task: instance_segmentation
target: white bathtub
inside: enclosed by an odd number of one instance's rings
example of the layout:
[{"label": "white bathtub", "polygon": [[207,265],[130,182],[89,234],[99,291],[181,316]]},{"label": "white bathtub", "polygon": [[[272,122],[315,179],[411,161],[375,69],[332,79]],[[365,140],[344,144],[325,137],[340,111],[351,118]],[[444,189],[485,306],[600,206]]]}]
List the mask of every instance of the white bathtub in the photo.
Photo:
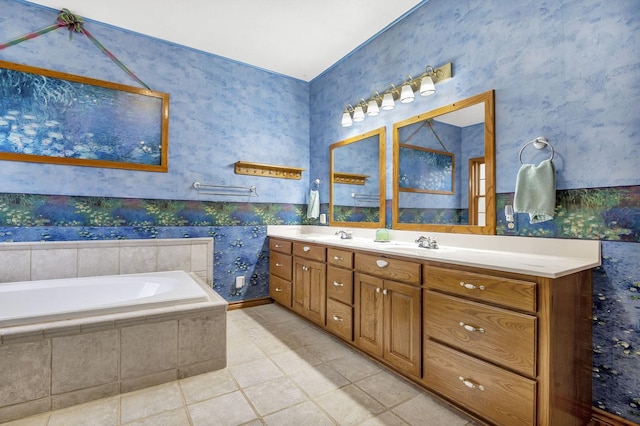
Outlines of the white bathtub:
[{"label": "white bathtub", "polygon": [[0,284],[0,328],[5,327],[95,316],[134,310],[207,301],[208,297],[204,289],[184,271],[171,271],[136,274],[17,282]]}]

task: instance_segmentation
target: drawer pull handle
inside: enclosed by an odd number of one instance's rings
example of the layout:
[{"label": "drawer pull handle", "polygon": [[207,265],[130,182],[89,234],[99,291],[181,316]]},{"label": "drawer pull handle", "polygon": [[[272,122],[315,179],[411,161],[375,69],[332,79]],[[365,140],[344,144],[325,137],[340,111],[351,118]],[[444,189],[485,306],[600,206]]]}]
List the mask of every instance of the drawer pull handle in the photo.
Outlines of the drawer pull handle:
[{"label": "drawer pull handle", "polygon": [[342,283],[336,282],[338,281],[333,281],[333,286],[336,287],[344,287],[344,284]]},{"label": "drawer pull handle", "polygon": [[342,261],[345,259],[342,257],[336,256],[332,257],[334,258],[334,260],[338,261]]},{"label": "drawer pull handle", "polygon": [[308,246],[304,246],[303,249],[304,252],[309,252],[311,249],[312,248]]},{"label": "drawer pull handle", "polygon": [[462,381],[465,386],[472,389],[478,389],[482,391],[486,390],[485,389],[482,385],[477,384],[470,380],[463,378],[465,377],[459,376],[459,380]]},{"label": "drawer pull handle", "polygon": [[308,271],[310,269],[306,266],[302,266],[302,268],[304,271]]},{"label": "drawer pull handle", "polygon": [[465,330],[473,332],[485,333],[485,330],[481,327],[478,328],[470,325],[463,322],[459,322],[459,325],[465,329]]},{"label": "drawer pull handle", "polygon": [[280,288],[275,288],[275,292],[281,292],[284,290]]},{"label": "drawer pull handle", "polygon": [[336,315],[334,315],[333,318],[333,320],[339,322],[343,322],[344,320],[338,316]]},{"label": "drawer pull handle", "polygon": [[277,248],[281,248],[283,247],[279,244],[274,244],[274,247]]},{"label": "drawer pull handle", "polygon": [[285,266],[281,263],[277,262],[275,264],[276,267],[280,267]]},{"label": "drawer pull handle", "polygon": [[376,263],[378,267],[383,268],[389,265],[389,262],[388,262],[384,260],[376,260]]},{"label": "drawer pull handle", "polygon": [[477,286],[473,284],[469,283],[466,283],[462,281],[459,284],[464,287],[472,290],[474,289],[485,290],[485,286],[481,285]]}]

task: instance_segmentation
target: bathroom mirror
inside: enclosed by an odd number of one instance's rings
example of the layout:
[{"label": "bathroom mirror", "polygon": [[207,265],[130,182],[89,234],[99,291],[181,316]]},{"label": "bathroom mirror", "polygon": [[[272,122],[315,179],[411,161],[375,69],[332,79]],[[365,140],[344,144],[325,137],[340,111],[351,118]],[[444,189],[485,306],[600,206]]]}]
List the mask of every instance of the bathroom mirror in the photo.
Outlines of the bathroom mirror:
[{"label": "bathroom mirror", "polygon": [[393,197],[392,206],[393,216],[392,225],[394,229],[458,233],[495,234],[495,151],[494,128],[494,91],[489,91],[433,110],[394,124],[393,129]]},{"label": "bathroom mirror", "polygon": [[384,127],[330,145],[330,196],[329,217],[331,226],[342,226],[368,228],[385,227],[385,150],[386,132]]}]

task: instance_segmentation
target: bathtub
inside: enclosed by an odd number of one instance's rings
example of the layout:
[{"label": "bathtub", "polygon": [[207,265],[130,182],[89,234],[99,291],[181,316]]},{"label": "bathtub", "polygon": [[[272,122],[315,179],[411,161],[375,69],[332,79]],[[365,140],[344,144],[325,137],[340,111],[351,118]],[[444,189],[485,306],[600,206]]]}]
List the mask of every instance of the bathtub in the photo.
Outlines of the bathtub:
[{"label": "bathtub", "polygon": [[0,284],[0,328],[4,327],[95,316],[148,308],[207,301],[207,292],[184,271],[148,273],[46,280],[18,282]]},{"label": "bathtub", "polygon": [[226,316],[227,302],[219,295],[195,272],[172,271],[123,275],[4,283],[0,285],[0,423],[105,397],[112,396],[223,368],[226,364]]}]

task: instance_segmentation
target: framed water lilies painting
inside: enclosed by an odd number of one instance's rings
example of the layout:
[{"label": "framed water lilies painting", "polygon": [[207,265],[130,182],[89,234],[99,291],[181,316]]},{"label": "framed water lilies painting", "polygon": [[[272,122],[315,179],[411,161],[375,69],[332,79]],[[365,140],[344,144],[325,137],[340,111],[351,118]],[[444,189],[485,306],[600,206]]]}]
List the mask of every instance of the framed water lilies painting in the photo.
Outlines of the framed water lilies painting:
[{"label": "framed water lilies painting", "polygon": [[4,160],[100,167],[162,172],[168,172],[168,140],[169,94],[144,89],[7,62],[0,61],[0,160]]}]

